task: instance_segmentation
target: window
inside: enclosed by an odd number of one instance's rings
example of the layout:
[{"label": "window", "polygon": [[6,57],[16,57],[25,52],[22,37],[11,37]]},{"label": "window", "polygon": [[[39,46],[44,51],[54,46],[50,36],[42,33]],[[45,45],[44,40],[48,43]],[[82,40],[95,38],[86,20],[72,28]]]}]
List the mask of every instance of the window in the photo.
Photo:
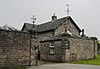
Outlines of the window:
[{"label": "window", "polygon": [[51,55],[55,54],[55,51],[54,42],[50,42],[49,45],[49,54],[53,54]]}]

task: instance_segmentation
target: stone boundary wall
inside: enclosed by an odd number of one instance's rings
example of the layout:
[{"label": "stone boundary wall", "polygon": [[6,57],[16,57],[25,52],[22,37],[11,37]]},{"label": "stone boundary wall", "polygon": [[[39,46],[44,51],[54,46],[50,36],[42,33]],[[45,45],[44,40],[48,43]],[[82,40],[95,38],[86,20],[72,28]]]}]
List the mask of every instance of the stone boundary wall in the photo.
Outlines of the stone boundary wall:
[{"label": "stone boundary wall", "polygon": [[73,61],[74,59],[77,60],[90,59],[92,59],[96,57],[97,55],[97,47],[96,40],[91,39],[87,38],[71,38],[69,39],[70,43],[70,56],[71,54],[70,58],[71,56],[70,60]]},{"label": "stone boundary wall", "polygon": [[[92,59],[97,57],[97,46],[96,41],[98,40],[90,38],[88,37],[89,38],[83,37],[84,38],[80,37],[65,37],[67,36],[61,38],[63,39],[60,40],[56,40],[42,41],[39,43],[41,44],[40,48],[41,60],[49,61],[60,62],[68,62],[75,61],[79,60]],[[54,42],[54,54],[49,54],[50,50],[49,46],[50,42]]]},{"label": "stone boundary wall", "polygon": [[30,34],[28,33],[23,32],[19,31],[9,31],[0,29],[0,66],[11,65],[29,65],[30,63]]}]

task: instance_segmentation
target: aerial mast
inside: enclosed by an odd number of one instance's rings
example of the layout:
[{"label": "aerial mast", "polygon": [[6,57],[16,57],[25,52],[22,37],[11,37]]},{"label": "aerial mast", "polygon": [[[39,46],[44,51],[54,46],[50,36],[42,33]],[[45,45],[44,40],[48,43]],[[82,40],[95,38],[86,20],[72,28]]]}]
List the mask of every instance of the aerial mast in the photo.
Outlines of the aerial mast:
[{"label": "aerial mast", "polygon": [[36,21],[36,19],[34,15],[33,15],[31,19],[32,19],[33,27],[35,27],[35,24],[34,24]]},{"label": "aerial mast", "polygon": [[67,8],[67,16],[69,16],[69,12],[70,12],[69,8],[69,4],[66,4]]}]

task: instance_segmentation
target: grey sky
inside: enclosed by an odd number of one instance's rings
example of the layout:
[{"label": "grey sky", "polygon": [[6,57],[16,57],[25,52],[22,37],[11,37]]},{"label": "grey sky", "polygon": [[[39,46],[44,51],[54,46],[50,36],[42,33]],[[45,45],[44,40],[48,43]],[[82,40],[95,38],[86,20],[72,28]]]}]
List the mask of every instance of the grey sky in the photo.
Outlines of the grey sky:
[{"label": "grey sky", "polygon": [[6,24],[10,26],[14,26],[16,28],[21,29],[21,28],[25,21],[26,22],[31,22],[31,19],[32,15],[35,15],[37,19],[36,22],[38,24],[46,22],[51,20],[51,15],[52,17],[53,13],[56,13],[57,17],[60,18],[66,16],[66,11],[65,13],[66,7],[67,2],[69,5],[70,3],[70,10],[71,10],[70,14],[71,16],[81,29],[84,28],[85,30],[86,35],[93,36],[97,36],[100,40],[100,38],[99,34],[100,35],[99,31],[100,25],[99,21],[100,15],[100,0],[0,0],[0,26],[2,26]]}]

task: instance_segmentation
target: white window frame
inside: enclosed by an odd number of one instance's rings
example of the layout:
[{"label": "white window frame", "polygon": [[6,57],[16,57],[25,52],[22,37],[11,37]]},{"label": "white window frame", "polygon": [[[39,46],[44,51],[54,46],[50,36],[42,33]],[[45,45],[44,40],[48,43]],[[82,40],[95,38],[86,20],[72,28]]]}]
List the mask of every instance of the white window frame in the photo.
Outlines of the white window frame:
[{"label": "white window frame", "polygon": [[50,55],[54,55],[55,53],[55,46],[51,44],[53,43],[51,41],[49,44],[49,53]]}]

